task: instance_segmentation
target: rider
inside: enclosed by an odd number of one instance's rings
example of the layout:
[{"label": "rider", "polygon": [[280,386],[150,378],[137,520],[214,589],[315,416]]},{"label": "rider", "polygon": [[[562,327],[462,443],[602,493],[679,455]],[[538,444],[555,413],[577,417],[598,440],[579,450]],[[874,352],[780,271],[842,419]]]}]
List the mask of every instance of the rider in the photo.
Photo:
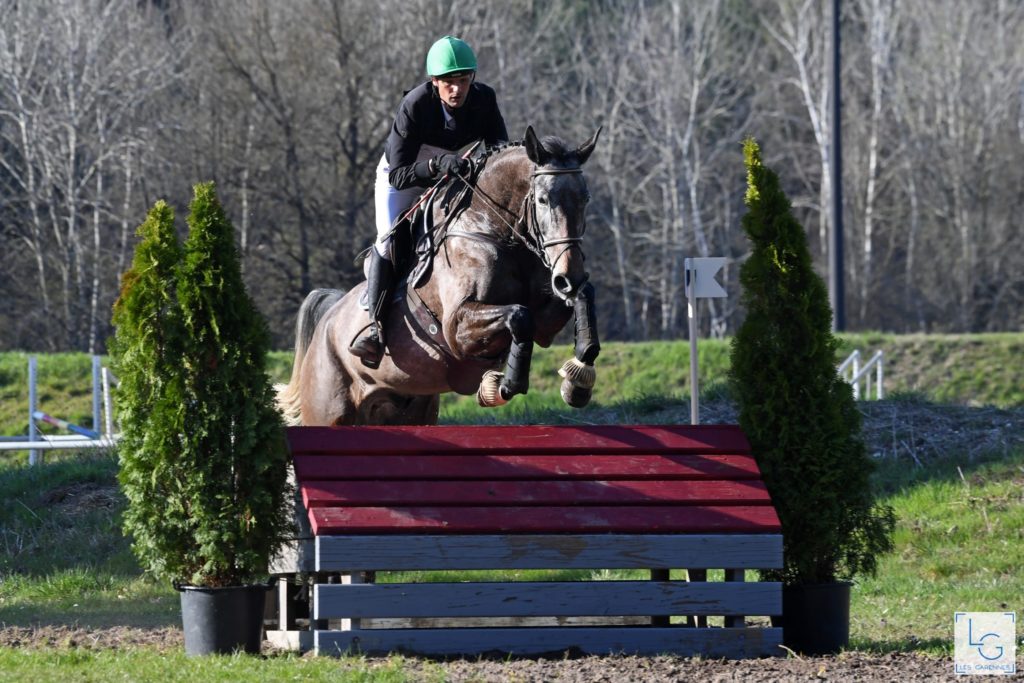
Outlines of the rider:
[{"label": "rider", "polygon": [[487,146],[509,140],[493,89],[475,80],[477,65],[475,54],[467,43],[456,37],[444,36],[432,45],[426,57],[426,71],[430,79],[407,93],[402,100],[385,144],[385,150],[377,169],[375,196],[377,239],[371,253],[367,284],[371,322],[368,332],[349,347],[350,352],[361,358],[364,365],[376,369],[383,357],[385,338],[383,326],[391,299],[395,272],[391,254],[391,231],[395,220],[411,207],[424,190],[445,176],[466,174],[470,167],[469,161],[460,157],[457,151],[471,142],[482,139]]}]

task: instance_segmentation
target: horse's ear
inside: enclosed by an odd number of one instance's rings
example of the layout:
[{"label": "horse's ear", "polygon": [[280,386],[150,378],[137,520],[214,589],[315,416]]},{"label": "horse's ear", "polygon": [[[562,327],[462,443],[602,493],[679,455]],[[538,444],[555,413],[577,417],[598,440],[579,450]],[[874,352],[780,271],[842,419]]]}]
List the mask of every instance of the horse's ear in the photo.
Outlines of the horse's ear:
[{"label": "horse's ear", "polygon": [[582,166],[587,160],[593,151],[603,127],[599,127],[590,139],[585,142],[576,150],[576,154],[579,160],[579,164]]},{"label": "horse's ear", "polygon": [[543,166],[549,162],[551,158],[551,154],[547,151],[534,132],[532,126],[528,126],[524,138],[524,145],[529,159],[539,166]]}]

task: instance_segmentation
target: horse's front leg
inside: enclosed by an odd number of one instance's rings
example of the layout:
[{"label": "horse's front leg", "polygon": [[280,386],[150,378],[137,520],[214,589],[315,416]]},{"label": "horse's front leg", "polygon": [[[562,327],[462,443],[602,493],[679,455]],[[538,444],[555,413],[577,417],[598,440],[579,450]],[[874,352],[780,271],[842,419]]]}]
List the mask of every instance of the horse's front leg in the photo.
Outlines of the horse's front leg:
[{"label": "horse's front leg", "polygon": [[534,325],[532,316],[527,308],[522,306],[514,306],[507,323],[512,339],[506,364],[506,370],[500,386],[499,395],[505,402],[518,394],[527,394],[529,387],[529,378],[534,342]]},{"label": "horse's front leg", "polygon": [[517,394],[527,394],[529,386],[529,377],[534,341],[534,321],[529,309],[521,305],[496,306],[466,301],[460,308],[455,320],[454,338],[458,347],[456,352],[463,357],[485,357],[498,355],[504,351],[507,338],[504,333],[510,336],[505,372],[490,371],[485,374],[478,391],[478,403],[484,407],[492,407],[504,404]]},{"label": "horse's front leg", "polygon": [[595,303],[595,291],[593,285],[588,282],[581,289],[574,306],[574,329],[575,337],[574,358],[567,361],[558,372],[563,379],[560,392],[564,401],[572,407],[581,408],[589,403],[596,378],[596,371],[593,364],[600,351],[597,329]]}]

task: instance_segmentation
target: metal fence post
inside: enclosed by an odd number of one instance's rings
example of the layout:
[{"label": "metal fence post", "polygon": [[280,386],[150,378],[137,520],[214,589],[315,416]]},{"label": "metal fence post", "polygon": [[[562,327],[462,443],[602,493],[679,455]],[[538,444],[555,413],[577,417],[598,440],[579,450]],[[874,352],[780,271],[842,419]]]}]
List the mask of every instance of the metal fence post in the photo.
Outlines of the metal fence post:
[{"label": "metal fence post", "polygon": [[[35,356],[29,356],[28,363],[29,403],[28,417],[29,441],[34,442],[39,440],[39,433],[35,423],[34,414],[36,410],[37,396],[37,389],[36,385],[37,373],[37,360]],[[33,466],[42,463],[42,452],[39,450],[29,450],[29,465]]]},{"label": "metal fence post", "polygon": [[93,391],[92,400],[92,413],[93,419],[92,426],[92,430],[98,433],[102,433],[101,409],[101,357],[98,355],[92,355],[92,387]]}]

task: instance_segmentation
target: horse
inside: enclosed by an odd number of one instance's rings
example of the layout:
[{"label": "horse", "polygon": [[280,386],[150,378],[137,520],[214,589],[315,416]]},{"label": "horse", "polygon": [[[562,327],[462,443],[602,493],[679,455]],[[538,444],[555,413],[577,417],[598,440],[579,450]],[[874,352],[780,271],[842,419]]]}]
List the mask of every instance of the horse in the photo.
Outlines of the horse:
[{"label": "horse", "polygon": [[426,235],[433,257],[427,278],[417,286],[410,277],[392,304],[385,324],[387,353],[377,369],[368,368],[347,349],[371,321],[360,302],[365,282],[350,291],[315,289],[305,299],[297,315],[294,365],[289,383],[278,388],[278,403],[288,422],[308,426],[436,424],[440,394],[451,391],[466,395],[476,392],[479,405],[495,408],[528,391],[532,345],[548,347],[574,314],[575,354],[560,368],[562,399],[573,408],[588,404],[596,376],[593,363],[599,352],[593,287],[584,268],[585,209],[590,196],[582,169],[597,143],[600,129],[575,149],[555,135],[540,140],[529,126],[523,141],[486,151],[477,162],[476,178],[455,178],[469,195],[457,211],[438,202],[429,209],[438,232]]}]

